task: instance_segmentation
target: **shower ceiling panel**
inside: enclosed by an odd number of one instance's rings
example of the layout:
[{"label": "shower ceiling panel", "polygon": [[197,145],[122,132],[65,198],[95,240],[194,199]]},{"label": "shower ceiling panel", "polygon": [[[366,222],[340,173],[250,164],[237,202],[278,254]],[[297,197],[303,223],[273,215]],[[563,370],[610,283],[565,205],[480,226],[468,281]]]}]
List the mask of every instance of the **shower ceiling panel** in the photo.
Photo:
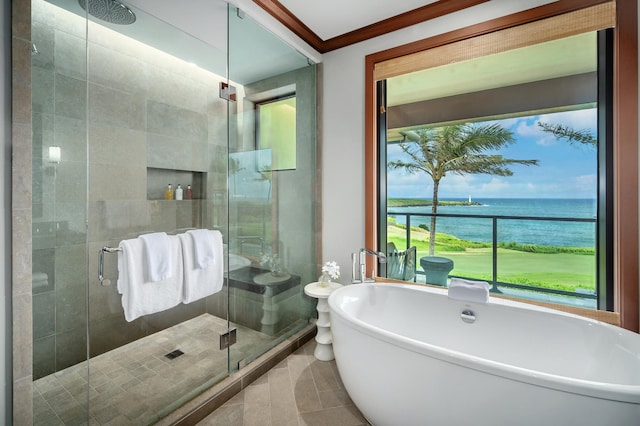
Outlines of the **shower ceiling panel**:
[{"label": "shower ceiling panel", "polygon": [[[227,3],[223,1],[197,0],[178,2],[171,0],[131,0],[123,3],[136,14],[136,21],[130,25],[114,24],[92,18],[95,22],[150,46],[223,77],[227,75]],[[232,41],[234,46],[243,46],[242,51],[233,52],[233,63],[229,64],[235,82],[243,85],[282,73],[286,70],[299,68],[307,64],[306,58],[288,46],[283,46],[282,41],[263,28],[258,26],[248,17],[244,17],[247,24],[241,26],[242,31],[234,31]],[[76,0],[46,0],[51,3],[83,17],[87,14]]]}]

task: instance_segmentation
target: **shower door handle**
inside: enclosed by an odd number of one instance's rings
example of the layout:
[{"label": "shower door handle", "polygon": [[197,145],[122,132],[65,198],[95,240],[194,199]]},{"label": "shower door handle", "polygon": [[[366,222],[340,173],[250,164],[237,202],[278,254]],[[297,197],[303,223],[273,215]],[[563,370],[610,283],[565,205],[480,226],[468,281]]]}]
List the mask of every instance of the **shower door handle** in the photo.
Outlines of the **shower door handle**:
[{"label": "shower door handle", "polygon": [[102,286],[107,286],[111,285],[111,280],[104,277],[104,253],[112,253],[121,251],[121,248],[102,247],[99,251],[98,256],[98,278]]}]

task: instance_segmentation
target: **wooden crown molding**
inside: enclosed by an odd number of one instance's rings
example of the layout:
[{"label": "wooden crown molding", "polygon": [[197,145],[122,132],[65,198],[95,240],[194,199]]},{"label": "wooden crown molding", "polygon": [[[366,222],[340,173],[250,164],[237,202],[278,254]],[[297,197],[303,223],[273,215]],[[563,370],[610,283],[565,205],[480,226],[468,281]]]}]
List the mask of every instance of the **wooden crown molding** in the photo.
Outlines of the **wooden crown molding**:
[{"label": "wooden crown molding", "polygon": [[386,19],[327,40],[323,40],[282,4],[277,0],[252,0],[259,6],[271,15],[286,27],[300,37],[308,44],[319,52],[324,53],[344,47],[382,35],[413,25],[465,9],[489,1],[487,0],[439,0],[430,4]]},{"label": "wooden crown molding", "polygon": [[323,53],[322,48],[324,41],[291,12],[277,0],[252,0],[254,2],[285,26],[301,38],[308,44],[319,52]]}]

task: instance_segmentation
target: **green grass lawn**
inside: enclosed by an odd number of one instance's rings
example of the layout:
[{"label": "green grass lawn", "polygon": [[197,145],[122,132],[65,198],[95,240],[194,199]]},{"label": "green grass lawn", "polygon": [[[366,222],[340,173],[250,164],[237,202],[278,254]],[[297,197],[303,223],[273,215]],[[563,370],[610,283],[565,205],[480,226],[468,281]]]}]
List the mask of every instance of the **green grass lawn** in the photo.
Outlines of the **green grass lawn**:
[{"label": "green grass lawn", "polygon": [[[595,291],[595,255],[592,250],[576,250],[575,254],[566,248],[558,249],[556,253],[540,253],[502,248],[498,248],[498,281],[571,291],[581,288]],[[436,248],[435,255],[449,258],[454,261],[454,268],[450,274],[464,277],[488,280],[492,280],[492,250],[490,244],[465,241],[450,235],[438,233],[436,237]],[[424,229],[411,227],[412,245],[417,246],[417,268],[421,270],[419,259],[423,256],[428,256],[429,248],[429,233]],[[405,249],[405,228],[390,223],[388,227],[388,240],[394,242],[399,249]],[[554,251],[547,247],[544,251]]]}]

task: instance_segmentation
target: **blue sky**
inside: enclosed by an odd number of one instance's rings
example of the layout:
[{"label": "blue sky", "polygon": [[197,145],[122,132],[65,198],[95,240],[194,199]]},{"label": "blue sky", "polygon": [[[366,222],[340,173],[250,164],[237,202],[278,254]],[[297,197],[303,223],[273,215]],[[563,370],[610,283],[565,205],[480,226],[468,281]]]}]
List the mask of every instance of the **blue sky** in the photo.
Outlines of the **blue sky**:
[{"label": "blue sky", "polygon": [[[500,120],[496,121],[513,132],[517,141],[500,152],[505,158],[520,159],[539,159],[539,166],[512,166],[513,176],[505,177],[480,174],[463,176],[451,174],[442,179],[439,188],[439,198],[519,198],[596,198],[597,185],[597,153],[595,148],[569,144],[541,131],[537,125],[539,121],[552,124],[562,124],[577,130],[589,130],[595,137],[597,121],[597,109],[580,110]],[[431,198],[433,189],[431,178],[425,174],[408,174],[404,169],[388,170],[388,197],[393,198]],[[397,159],[403,155],[398,145],[391,145],[388,150],[388,161]]]}]

